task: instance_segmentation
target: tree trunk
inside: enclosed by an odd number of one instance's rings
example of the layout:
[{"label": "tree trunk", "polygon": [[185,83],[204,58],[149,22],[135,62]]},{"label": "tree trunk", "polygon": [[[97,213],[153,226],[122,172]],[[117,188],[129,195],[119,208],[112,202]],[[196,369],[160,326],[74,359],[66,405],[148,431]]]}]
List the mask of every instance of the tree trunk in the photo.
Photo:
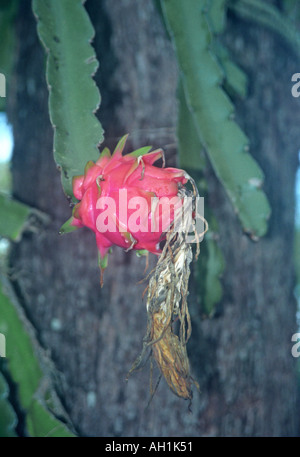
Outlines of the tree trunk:
[{"label": "tree trunk", "polygon": [[[223,278],[224,295],[213,318],[202,320],[194,293],[190,297],[193,332],[188,348],[193,375],[200,381],[201,393],[195,391],[190,414],[187,402],[176,397],[162,380],[150,405],[146,408],[149,395],[149,366],[125,381],[127,373],[140,350],[146,327],[146,308],[141,295],[146,284],[136,284],[143,278],[144,260],[115,247],[104,276],[104,288],[100,289],[96,247],[93,234],[85,229],[60,237],[57,231],[72,212],[61,188],[59,172],[55,168],[52,152],[53,132],[49,122],[44,52],[39,42],[29,0],[22,0],[17,21],[18,48],[13,88],[8,97],[10,119],[13,125],[15,143],[12,167],[14,197],[51,215],[51,222],[37,232],[28,232],[12,251],[11,264],[15,272],[14,287],[29,318],[37,330],[41,345],[47,349],[61,375],[59,394],[79,434],[90,436],[297,436],[299,404],[296,377],[296,361],[291,354],[291,335],[296,332],[296,303],[293,296],[294,276],[293,268],[294,188],[300,135],[295,114],[299,109],[299,101],[291,96],[290,76],[297,71],[293,56],[271,32],[230,17],[225,38],[235,57],[250,76],[249,96],[242,102],[237,100],[237,119],[251,139],[251,151],[264,170],[266,177],[265,189],[272,204],[270,228],[266,237],[255,244],[243,234],[232,207],[211,169],[206,170],[210,194],[205,204],[215,212],[220,226],[220,244],[226,260],[226,268]],[[96,30],[95,47],[101,65],[96,77],[103,98],[99,114],[106,133],[105,144],[113,148],[119,137],[129,131],[132,148],[149,144],[166,149],[167,165],[176,163],[176,90],[178,71],[173,50],[153,2],[142,0],[119,2],[89,0],[86,5]]]}]

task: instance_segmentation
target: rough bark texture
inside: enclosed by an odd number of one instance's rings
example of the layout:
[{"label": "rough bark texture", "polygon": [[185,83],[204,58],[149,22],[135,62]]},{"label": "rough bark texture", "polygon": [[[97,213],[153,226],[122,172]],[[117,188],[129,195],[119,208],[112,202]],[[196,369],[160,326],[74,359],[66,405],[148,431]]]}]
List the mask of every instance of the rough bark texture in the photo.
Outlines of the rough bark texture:
[{"label": "rough bark texture", "polygon": [[[207,203],[215,211],[220,227],[220,243],[226,259],[226,270],[223,278],[224,296],[213,319],[202,320],[197,307],[197,297],[191,295],[190,305],[193,333],[188,347],[193,373],[200,382],[201,393],[194,392],[192,412],[188,412],[188,404],[173,395],[163,380],[150,406],[145,410],[149,395],[149,369],[145,369],[125,382],[126,374],[139,351],[146,326],[146,309],[141,297],[145,285],[136,285],[143,276],[144,260],[116,248],[110,257],[104,287],[100,289],[94,235],[84,230],[62,237],[57,234],[60,226],[70,216],[70,209],[61,189],[60,178],[52,159],[52,133],[47,108],[48,96],[44,73],[45,56],[36,35],[35,23],[28,0],[22,0],[17,21],[18,46],[13,91],[9,96],[10,118],[14,129],[15,145],[12,170],[15,197],[49,214],[52,222],[37,233],[27,233],[13,250],[10,262],[15,272],[14,285],[28,316],[37,330],[40,342],[48,351],[61,375],[60,395],[79,434],[91,436],[277,436],[297,435],[299,410],[294,360],[291,354],[291,336],[296,330],[296,305],[293,293],[292,249],[294,217],[294,185],[300,136],[295,112],[299,112],[299,100],[291,97],[290,77],[297,70],[293,57],[273,34],[232,17],[228,24],[226,39],[233,52],[249,75],[250,85],[249,98],[239,103],[237,118],[250,136],[253,154],[265,171],[267,192],[273,209],[269,234],[256,245],[244,236],[224,191],[211,170],[207,170],[210,193]],[[131,145],[137,147],[147,144],[166,148],[168,164],[174,162],[176,147],[175,139],[177,66],[173,52],[154,4],[148,0],[104,1],[88,0],[87,7],[96,30],[95,46],[101,67],[96,77],[103,97],[100,114],[106,133],[106,144],[112,147],[123,133],[130,132]]]}]

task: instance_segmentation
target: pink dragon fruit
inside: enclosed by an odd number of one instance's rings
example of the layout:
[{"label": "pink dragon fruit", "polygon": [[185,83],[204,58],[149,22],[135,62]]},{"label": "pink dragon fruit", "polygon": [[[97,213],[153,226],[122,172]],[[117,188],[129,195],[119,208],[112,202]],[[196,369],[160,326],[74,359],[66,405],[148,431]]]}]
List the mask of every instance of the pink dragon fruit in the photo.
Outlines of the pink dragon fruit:
[{"label": "pink dragon fruit", "polygon": [[[128,135],[124,135],[118,143],[113,154],[105,147],[96,163],[91,161],[86,164],[84,175],[73,177],[73,195],[80,201],[74,206],[71,219],[65,223],[61,230],[62,233],[84,226],[88,227],[95,232],[97,245],[99,252],[99,263],[102,270],[107,264],[107,254],[110,247],[115,244],[127,250],[133,249],[143,253],[147,251],[157,254],[161,252],[160,243],[164,238],[164,234],[168,229],[173,221],[175,212],[182,204],[182,198],[178,193],[179,189],[187,182],[184,171],[176,168],[160,168],[153,165],[155,161],[164,157],[161,149],[150,152],[151,147],[145,147],[124,155],[122,154]],[[162,202],[168,205],[163,206]],[[163,210],[167,207],[168,211]]]}]

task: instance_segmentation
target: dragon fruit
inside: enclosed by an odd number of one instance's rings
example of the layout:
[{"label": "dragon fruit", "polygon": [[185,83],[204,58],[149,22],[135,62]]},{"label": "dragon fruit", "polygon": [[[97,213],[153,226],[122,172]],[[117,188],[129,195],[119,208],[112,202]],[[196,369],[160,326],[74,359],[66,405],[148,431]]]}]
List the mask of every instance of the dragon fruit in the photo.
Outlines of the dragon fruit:
[{"label": "dragon fruit", "polygon": [[[174,168],[159,168],[152,164],[160,158],[164,159],[163,151],[159,149],[149,152],[151,147],[144,147],[123,156],[123,151],[128,135],[124,135],[119,142],[112,155],[108,148],[104,149],[95,163],[91,161],[86,164],[84,175],[73,177],[73,191],[75,198],[80,201],[74,206],[72,216],[61,229],[62,233],[70,231],[85,226],[94,231],[99,252],[99,262],[101,270],[107,266],[107,255],[111,245],[116,245],[127,250],[133,249],[141,253],[150,252],[156,254],[161,253],[160,244],[174,219],[175,211],[182,206],[182,198],[179,191],[187,181],[185,171]],[[161,203],[167,203],[166,207]],[[163,210],[167,207],[168,211]]]}]

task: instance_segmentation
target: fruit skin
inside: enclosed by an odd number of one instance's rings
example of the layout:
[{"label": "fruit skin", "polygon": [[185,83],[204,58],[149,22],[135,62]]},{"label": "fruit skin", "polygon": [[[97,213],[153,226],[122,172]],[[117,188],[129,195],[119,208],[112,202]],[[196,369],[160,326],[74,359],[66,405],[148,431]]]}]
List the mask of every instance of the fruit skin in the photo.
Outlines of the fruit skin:
[{"label": "fruit skin", "polygon": [[[152,205],[155,200],[163,202],[162,198],[167,197],[178,209],[182,204],[182,198],[178,195],[178,191],[187,181],[185,171],[175,168],[160,168],[153,165],[155,161],[164,157],[161,149],[150,152],[151,147],[144,147],[126,155],[122,154],[128,135],[124,135],[118,143],[112,155],[106,147],[102,152],[96,163],[91,161],[87,163],[84,174],[73,178],[73,194],[79,201],[73,209],[72,217],[62,226],[61,233],[69,232],[79,227],[85,226],[94,231],[100,256],[99,260],[101,268],[106,268],[108,250],[114,244],[127,250],[132,249],[140,251],[146,250],[152,253],[159,254],[161,250],[158,245],[163,239],[163,232],[167,231],[170,223],[174,218],[174,207],[170,205],[170,215],[168,219],[158,204]],[[130,231],[130,223],[139,208],[139,218],[136,219],[139,230]],[[137,201],[142,201],[144,207],[134,205]]]}]

